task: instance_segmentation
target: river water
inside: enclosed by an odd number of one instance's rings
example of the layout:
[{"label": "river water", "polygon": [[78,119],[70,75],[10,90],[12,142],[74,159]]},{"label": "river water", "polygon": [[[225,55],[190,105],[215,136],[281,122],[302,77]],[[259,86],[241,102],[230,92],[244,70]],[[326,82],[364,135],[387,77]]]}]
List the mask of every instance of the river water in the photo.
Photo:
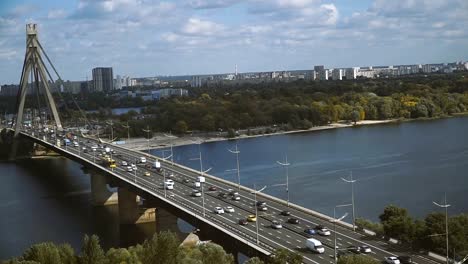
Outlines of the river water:
[{"label": "river water", "polygon": [[[199,147],[202,153],[204,169],[213,168],[209,173],[229,180],[238,181],[236,172],[225,170],[236,169],[235,155],[228,152],[237,142],[240,152],[240,175],[242,184],[248,186],[255,184],[259,187],[267,186],[265,192],[286,199],[285,187],[272,185],[285,183],[285,170],[275,163],[287,155],[289,162],[289,185],[291,202],[332,215],[334,205],[351,203],[351,186],[340,180],[340,177],[349,177],[351,170],[356,181],[355,186],[356,215],[375,220],[386,205],[391,203],[407,208],[414,217],[421,217],[434,210],[438,210],[431,201],[440,201],[446,192],[450,205],[449,214],[468,212],[468,138],[468,117],[380,125],[246,139],[235,141],[225,141],[185,146],[174,148],[175,161],[199,170],[199,160],[191,160],[198,157]],[[123,228],[119,226],[116,207],[92,207],[90,203],[90,191],[89,176],[82,171],[79,164],[62,158],[25,160],[14,163],[0,163],[0,260],[18,255],[32,244],[45,241],[60,243],[68,242],[78,251],[83,234],[99,234],[104,247],[127,246],[151,236],[154,231],[154,224]],[[342,208],[340,212],[350,212],[350,208]],[[162,154],[157,149],[153,154]]]}]

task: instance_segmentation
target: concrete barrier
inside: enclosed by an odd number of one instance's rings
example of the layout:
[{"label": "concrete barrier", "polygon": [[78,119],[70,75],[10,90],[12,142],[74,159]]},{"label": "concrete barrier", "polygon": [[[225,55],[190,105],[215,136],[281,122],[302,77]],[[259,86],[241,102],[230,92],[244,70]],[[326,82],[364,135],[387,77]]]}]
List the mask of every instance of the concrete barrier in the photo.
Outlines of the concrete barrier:
[{"label": "concrete barrier", "polygon": [[428,257],[432,258],[436,260],[446,262],[446,257],[439,255],[433,252],[428,251],[430,252],[428,252]]}]

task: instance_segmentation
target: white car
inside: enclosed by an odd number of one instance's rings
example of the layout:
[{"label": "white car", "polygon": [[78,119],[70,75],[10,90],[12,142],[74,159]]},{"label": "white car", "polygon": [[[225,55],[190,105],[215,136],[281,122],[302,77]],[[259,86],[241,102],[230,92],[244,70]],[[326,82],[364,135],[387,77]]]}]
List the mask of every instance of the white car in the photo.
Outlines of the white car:
[{"label": "white car", "polygon": [[396,257],[395,256],[391,256],[389,257],[385,257],[384,259],[386,263],[391,264],[400,264],[400,260]]},{"label": "white car", "polygon": [[224,208],[224,211],[230,213],[234,213],[235,211],[233,207],[229,206],[228,206]]},{"label": "white car", "polygon": [[223,214],[224,212],[224,211],[222,207],[215,207],[214,212],[214,213],[219,214]]},{"label": "white car", "polygon": [[202,195],[200,191],[196,190],[195,189],[192,193],[192,196],[197,197],[201,197],[201,195]]},{"label": "white car", "polygon": [[127,170],[128,172],[132,172],[133,170],[134,169],[130,166],[127,166]]},{"label": "white car", "polygon": [[135,164],[131,164],[132,169],[136,171],[137,170],[137,166]]},{"label": "white car", "polygon": [[331,233],[328,229],[324,228],[317,230],[317,232],[319,235],[326,236],[330,236],[331,234]]},{"label": "white car", "polygon": [[359,251],[362,253],[371,253],[372,251],[370,247],[366,245],[363,245],[359,247]]},{"label": "white car", "polygon": [[164,183],[164,187],[169,190],[173,190],[174,188],[174,181],[170,179],[167,179]]},{"label": "white car", "polygon": [[282,227],[281,223],[277,221],[272,221],[271,226],[272,228],[277,229],[281,229]]},{"label": "white car", "polygon": [[265,206],[259,206],[258,209],[260,211],[267,211],[267,207]]},{"label": "white car", "polygon": [[240,196],[233,196],[232,199],[233,200],[237,201],[240,200]]},{"label": "white car", "polygon": [[127,162],[125,161],[121,161],[121,165],[124,166],[128,166]]}]

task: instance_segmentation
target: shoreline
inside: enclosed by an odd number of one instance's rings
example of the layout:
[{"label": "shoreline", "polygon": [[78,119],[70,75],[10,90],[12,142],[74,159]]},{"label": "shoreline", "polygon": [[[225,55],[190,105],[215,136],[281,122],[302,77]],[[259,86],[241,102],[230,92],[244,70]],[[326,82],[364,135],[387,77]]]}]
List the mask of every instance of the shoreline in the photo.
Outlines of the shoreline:
[{"label": "shoreline", "polygon": [[[257,137],[274,136],[290,134],[304,133],[329,130],[334,129],[356,127],[374,125],[393,123],[401,122],[401,119],[389,119],[387,120],[368,120],[358,121],[356,124],[339,122],[326,125],[313,127],[309,129],[274,132],[274,133],[251,135],[242,134],[233,138],[201,136],[185,136],[179,137],[175,136],[171,139],[163,134],[157,133],[154,138],[153,137],[149,143],[150,149],[163,149],[171,146],[175,147],[196,144],[197,142],[206,143],[242,139],[255,138]],[[129,142],[120,145],[134,150],[148,150],[148,141],[143,138],[131,138]]]}]

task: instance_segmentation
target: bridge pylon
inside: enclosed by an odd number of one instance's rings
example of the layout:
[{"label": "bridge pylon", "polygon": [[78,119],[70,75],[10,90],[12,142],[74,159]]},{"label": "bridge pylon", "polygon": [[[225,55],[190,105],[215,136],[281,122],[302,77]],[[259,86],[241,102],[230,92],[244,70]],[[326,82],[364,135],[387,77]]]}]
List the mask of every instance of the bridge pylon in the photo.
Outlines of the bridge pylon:
[{"label": "bridge pylon", "polygon": [[[15,126],[15,136],[17,136],[20,131],[22,126],[24,106],[27,93],[29,76],[31,76],[31,85],[35,84],[38,93],[41,88],[44,92],[46,101],[52,113],[57,130],[63,130],[56,106],[55,102],[52,95],[47,77],[51,75],[50,74],[45,65],[42,56],[43,49],[39,42],[38,37],[37,24],[26,24],[26,51],[20,82],[20,86],[17,97],[17,107],[16,105],[17,112]],[[53,82],[52,78],[49,79]]]}]

